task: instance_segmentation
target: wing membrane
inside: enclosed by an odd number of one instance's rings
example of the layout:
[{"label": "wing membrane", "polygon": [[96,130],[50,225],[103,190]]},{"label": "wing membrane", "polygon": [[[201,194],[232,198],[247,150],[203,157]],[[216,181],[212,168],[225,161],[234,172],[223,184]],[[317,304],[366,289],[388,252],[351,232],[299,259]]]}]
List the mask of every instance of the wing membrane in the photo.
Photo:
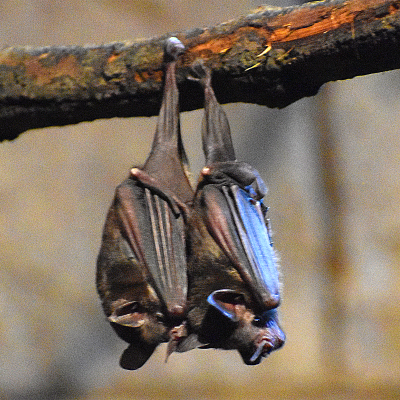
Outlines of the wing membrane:
[{"label": "wing membrane", "polygon": [[253,290],[254,296],[270,309],[279,305],[279,287],[278,274],[276,269],[274,252],[271,245],[267,228],[261,211],[259,202],[252,199],[246,191],[235,185],[229,186],[208,185],[203,188],[204,204],[206,208],[206,220],[208,230],[225,253],[229,257],[242,278]]},{"label": "wing membrane", "polygon": [[170,314],[180,314],[183,310],[186,300],[187,283],[186,278],[186,269],[185,246],[183,232],[183,215],[177,215],[173,212],[169,203],[146,187],[141,186],[139,182],[129,179],[126,184],[121,185],[117,191],[117,197],[119,205],[118,212],[122,226],[122,230],[137,260],[145,269],[145,275]]},{"label": "wing membrane", "polygon": [[251,265],[251,269],[254,274],[254,279],[258,284],[257,286],[266,288],[273,298],[279,301],[279,280],[274,251],[272,247],[267,227],[260,206],[260,202],[253,200],[246,191],[234,185],[231,189],[233,194],[240,218],[243,225],[238,222],[236,222],[240,237],[249,259]]}]

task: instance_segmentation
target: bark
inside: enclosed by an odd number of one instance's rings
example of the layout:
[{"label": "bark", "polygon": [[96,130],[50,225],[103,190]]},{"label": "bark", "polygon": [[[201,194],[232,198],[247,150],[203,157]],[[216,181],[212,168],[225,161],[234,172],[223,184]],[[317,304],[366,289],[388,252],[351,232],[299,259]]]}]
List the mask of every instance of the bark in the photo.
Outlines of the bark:
[{"label": "bark", "polygon": [[70,124],[102,118],[118,117],[149,116],[157,114],[160,107],[163,71],[163,43],[168,36],[177,36],[188,48],[177,65],[177,78],[181,95],[181,111],[187,111],[203,107],[203,99],[199,85],[187,79],[192,63],[200,57],[213,68],[213,83],[217,97],[222,103],[239,102],[255,103],[272,107],[284,107],[304,97],[315,95],[323,83],[400,68],[400,1],[376,0],[326,1],[282,8],[262,6],[246,16],[212,27],[168,34],[147,40],[82,47],[7,48],[0,51],[0,140],[13,139],[26,130],[41,127]]}]

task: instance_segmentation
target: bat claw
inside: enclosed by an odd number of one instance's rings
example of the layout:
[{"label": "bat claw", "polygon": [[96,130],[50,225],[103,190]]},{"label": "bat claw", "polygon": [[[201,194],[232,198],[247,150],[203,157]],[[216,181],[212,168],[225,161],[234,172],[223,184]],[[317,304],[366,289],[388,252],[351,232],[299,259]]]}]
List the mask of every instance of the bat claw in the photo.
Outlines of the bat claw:
[{"label": "bat claw", "polygon": [[180,55],[184,53],[185,49],[185,47],[181,41],[177,38],[175,37],[171,37],[166,40],[165,45],[165,52],[174,60],[176,60]]},{"label": "bat claw", "polygon": [[201,171],[201,175],[206,176],[211,174],[211,171],[209,167],[204,167]]},{"label": "bat claw", "polygon": [[182,324],[171,329],[169,333],[170,339],[168,343],[166,355],[165,359],[165,363],[167,362],[170,355],[174,352],[175,352],[178,347],[179,343],[185,338],[187,337],[187,330],[185,322]]}]

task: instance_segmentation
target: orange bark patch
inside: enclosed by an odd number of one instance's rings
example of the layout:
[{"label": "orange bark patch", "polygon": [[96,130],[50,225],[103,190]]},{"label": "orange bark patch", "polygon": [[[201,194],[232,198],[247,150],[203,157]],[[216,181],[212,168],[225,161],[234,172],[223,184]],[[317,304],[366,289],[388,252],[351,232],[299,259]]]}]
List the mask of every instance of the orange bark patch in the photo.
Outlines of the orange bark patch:
[{"label": "orange bark patch", "polygon": [[161,82],[163,77],[163,73],[160,69],[155,71],[145,71],[135,72],[134,75],[134,80],[139,83],[142,83],[151,80],[158,82]]},{"label": "orange bark patch", "polygon": [[218,38],[209,40],[205,43],[200,44],[189,49],[190,52],[194,52],[196,53],[200,52],[209,51],[213,53],[223,53],[230,49],[237,40],[237,33],[226,36],[222,36]]},{"label": "orange bark patch", "polygon": [[[379,10],[380,7],[387,5],[387,0],[360,0],[354,1],[350,4],[344,3],[338,6],[327,7],[326,5],[316,6],[312,9],[303,7],[294,10],[286,14],[277,16],[265,21],[265,26],[259,27],[240,27],[236,32],[209,40],[205,42],[192,47],[188,51],[192,53],[202,53],[219,54],[223,53],[234,46],[241,36],[253,33],[261,37],[269,44],[287,42],[306,38],[322,34],[329,31],[331,32],[347,24],[350,29],[354,30],[354,23],[357,17],[368,8],[372,11],[368,17],[372,20],[382,18],[382,15],[374,17],[373,10]],[[396,1],[387,7],[387,15],[399,12],[400,2]]]},{"label": "orange bark patch", "polygon": [[39,60],[44,58],[43,55],[36,57],[31,57],[24,63],[26,68],[26,74],[31,76],[35,78],[39,84],[45,85],[50,83],[55,78],[63,76],[67,76],[71,77],[76,78],[81,74],[81,68],[74,55],[69,55],[66,57],[61,59],[56,65],[48,66],[44,66]]},{"label": "orange bark patch", "polygon": [[110,63],[116,60],[119,56],[118,54],[111,54],[108,59],[107,62]]},{"label": "orange bark patch", "polygon": [[[301,8],[289,13],[273,19],[268,25],[273,31],[271,38],[271,42],[286,42],[316,35],[322,34],[328,31],[333,31],[346,24],[350,25],[354,23],[356,18],[367,9],[374,10],[379,10],[380,7],[387,5],[387,0],[361,0],[353,1],[350,5],[346,2],[339,6],[327,7],[325,5],[320,7],[317,6],[313,9]],[[392,14],[399,11],[397,1],[388,7],[387,14]],[[372,12],[369,19],[374,20]]]}]

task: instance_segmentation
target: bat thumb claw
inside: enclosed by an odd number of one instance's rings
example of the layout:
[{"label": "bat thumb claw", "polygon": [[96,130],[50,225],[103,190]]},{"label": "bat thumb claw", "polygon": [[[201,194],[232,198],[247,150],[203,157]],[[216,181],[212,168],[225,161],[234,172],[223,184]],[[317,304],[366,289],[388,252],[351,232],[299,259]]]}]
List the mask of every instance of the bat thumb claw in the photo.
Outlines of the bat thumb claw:
[{"label": "bat thumb claw", "polygon": [[170,355],[177,350],[181,341],[187,337],[187,330],[185,322],[184,321],[181,325],[177,326],[174,327],[169,333],[170,339],[168,343],[165,361],[165,363],[167,362]]}]

